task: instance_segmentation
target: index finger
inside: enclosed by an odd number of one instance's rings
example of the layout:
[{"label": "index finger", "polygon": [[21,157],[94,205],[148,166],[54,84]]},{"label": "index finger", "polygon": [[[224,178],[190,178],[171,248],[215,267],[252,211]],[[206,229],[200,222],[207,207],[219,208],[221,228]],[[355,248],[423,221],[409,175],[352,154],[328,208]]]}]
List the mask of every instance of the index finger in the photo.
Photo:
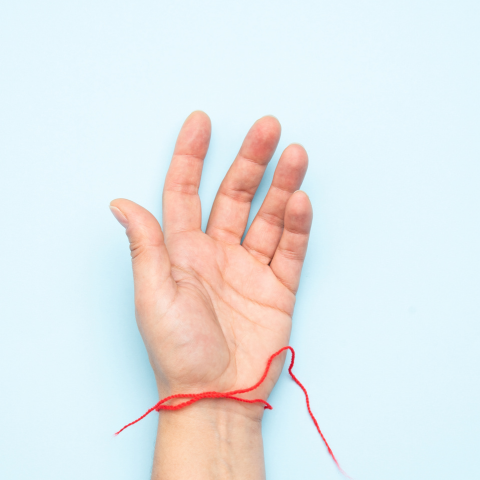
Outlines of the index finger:
[{"label": "index finger", "polygon": [[185,121],[179,133],[170,165],[165,181],[163,195],[163,220],[165,235],[201,228],[201,205],[198,193],[203,165],[209,144],[211,132],[211,122],[207,114],[201,111],[194,111]]}]

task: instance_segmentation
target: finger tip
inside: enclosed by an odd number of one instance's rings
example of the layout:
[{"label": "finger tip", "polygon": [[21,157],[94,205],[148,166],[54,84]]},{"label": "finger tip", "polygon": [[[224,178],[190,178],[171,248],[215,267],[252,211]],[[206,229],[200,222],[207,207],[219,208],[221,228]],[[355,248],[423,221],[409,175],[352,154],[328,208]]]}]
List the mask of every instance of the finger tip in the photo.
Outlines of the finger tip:
[{"label": "finger tip", "polygon": [[311,222],[313,215],[313,211],[311,202],[309,197],[307,193],[302,190],[298,190],[293,193],[289,200],[287,204],[286,212],[286,216],[296,223],[307,224]]},{"label": "finger tip", "polygon": [[[299,189],[294,192],[293,191],[292,198],[294,195],[303,201],[308,201],[310,204],[310,199],[308,194],[303,190]],[[295,200],[298,201],[300,200]]]},{"label": "finger tip", "polygon": [[295,142],[294,142],[289,145],[288,145],[287,149],[289,149],[296,153],[296,155],[306,157],[307,161],[308,159],[308,154],[305,148],[302,144]]},{"label": "finger tip", "polygon": [[278,145],[281,133],[281,126],[279,120],[272,116],[268,115],[257,120],[250,130],[247,136],[250,140],[251,145],[260,146],[261,150],[265,150],[261,156],[271,156]]},{"label": "finger tip", "polygon": [[184,123],[191,122],[189,121],[193,121],[196,123],[207,125],[210,127],[211,125],[211,120],[208,114],[202,110],[195,110],[188,116]]},{"label": "finger tip", "polygon": [[117,198],[113,200],[112,200],[109,205],[111,207],[115,207],[121,209],[125,206],[133,202],[124,198]]},{"label": "finger tip", "polygon": [[279,120],[276,116],[269,114],[259,119],[259,120],[267,125],[273,130],[281,131],[281,124]]},{"label": "finger tip", "polygon": [[111,211],[115,214],[114,210],[118,210],[124,215],[131,219],[137,216],[142,213],[145,209],[138,204],[130,200],[123,198],[118,198],[111,201],[109,205]]},{"label": "finger tip", "polygon": [[195,155],[203,158],[206,154],[210,140],[211,132],[211,122],[209,117],[205,112],[198,110],[191,113],[185,120],[179,133],[174,152],[179,155]]},{"label": "finger tip", "polygon": [[266,118],[270,119],[275,122],[279,125],[280,125],[280,121],[279,121],[278,117],[274,116],[276,115],[270,114],[268,114],[261,118]]},{"label": "finger tip", "polygon": [[115,200],[110,201],[109,206],[110,208],[115,207],[113,208],[118,208],[118,206],[122,201],[124,199],[120,198],[113,199]]},{"label": "finger tip", "polygon": [[298,170],[303,170],[306,172],[308,165],[309,160],[307,152],[304,147],[300,144],[296,143],[292,143],[286,147],[282,155],[282,156],[289,166]]},{"label": "finger tip", "polygon": [[271,138],[279,139],[281,132],[281,125],[279,121],[275,116],[271,115],[267,115],[262,117],[255,122],[254,127],[262,132],[264,136],[273,137]]},{"label": "finger tip", "polygon": [[110,205],[109,207],[111,212],[116,219],[124,228],[128,228],[128,219],[122,210],[118,208],[118,207],[111,204]]}]

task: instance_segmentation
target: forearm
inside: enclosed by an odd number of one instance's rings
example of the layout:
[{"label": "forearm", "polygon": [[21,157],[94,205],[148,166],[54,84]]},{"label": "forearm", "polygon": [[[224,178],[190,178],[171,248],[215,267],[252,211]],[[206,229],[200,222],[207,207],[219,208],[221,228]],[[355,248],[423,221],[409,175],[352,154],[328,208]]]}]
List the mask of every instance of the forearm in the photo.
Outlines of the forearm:
[{"label": "forearm", "polygon": [[202,400],[191,406],[175,411],[161,411],[159,417],[158,432],[155,451],[152,480],[265,480],[265,472],[263,446],[261,430],[262,405],[246,406],[231,400],[215,399],[211,400]]}]

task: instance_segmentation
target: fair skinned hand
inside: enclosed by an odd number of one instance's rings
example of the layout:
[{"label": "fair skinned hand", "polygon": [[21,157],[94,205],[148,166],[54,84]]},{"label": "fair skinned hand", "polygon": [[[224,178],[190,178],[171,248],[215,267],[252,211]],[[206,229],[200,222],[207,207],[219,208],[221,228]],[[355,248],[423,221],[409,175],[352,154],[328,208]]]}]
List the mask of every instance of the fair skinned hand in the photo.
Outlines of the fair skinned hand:
[{"label": "fair skinned hand", "polygon": [[[130,200],[118,199],[111,202],[112,213],[125,228],[130,244],[134,275],[136,318],[156,377],[160,398],[177,393],[196,393],[209,390],[224,391],[249,387],[260,378],[270,355],[289,343],[293,310],[312,220],[312,207],[306,194],[298,190],[306,173],[308,158],[303,146],[294,143],[284,150],[277,165],[271,187],[243,241],[252,199],[279,141],[281,124],[273,117],[267,116],[257,121],[248,133],[216,196],[205,233],[201,229],[201,207],[198,193],[203,163],[208,148],[211,131],[210,119],[205,113],[196,111],[187,118],[179,134],[163,191],[163,232],[155,216]],[[246,422],[261,420],[263,405],[240,404],[232,400],[203,400],[191,407],[165,414],[165,421],[176,424],[175,435],[179,435],[182,418],[212,424],[223,411],[222,424],[234,416]],[[178,473],[178,468],[158,467],[153,478],[215,478],[211,464],[203,475],[192,458],[193,476]],[[285,356],[275,359],[265,384],[245,398],[267,398],[281,371]],[[261,468],[256,472],[237,472],[239,478],[262,478]],[[167,456],[175,453],[162,454],[162,447],[157,455],[165,464]],[[218,478],[231,478],[222,473]],[[215,408],[215,420],[210,416]]]}]

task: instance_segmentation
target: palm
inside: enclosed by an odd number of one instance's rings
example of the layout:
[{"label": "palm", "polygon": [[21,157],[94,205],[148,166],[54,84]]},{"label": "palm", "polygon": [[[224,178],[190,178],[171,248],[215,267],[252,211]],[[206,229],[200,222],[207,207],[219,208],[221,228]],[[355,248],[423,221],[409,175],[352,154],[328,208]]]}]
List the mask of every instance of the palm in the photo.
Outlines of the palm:
[{"label": "palm", "polygon": [[[173,307],[173,317],[179,313],[184,320],[185,330],[174,326],[167,344],[173,350],[170,358],[189,366],[177,374],[174,370],[169,376],[182,386],[199,386],[220,390],[246,387],[260,376],[269,355],[288,343],[295,296],[275,277],[269,266],[261,264],[241,245],[226,245],[200,232],[190,232],[175,239],[171,247],[172,274],[178,285],[178,299]],[[173,324],[166,313],[165,324]]]},{"label": "palm", "polygon": [[[206,233],[201,231],[200,202],[197,193],[201,169],[195,168],[205,155],[210,133],[204,114],[196,113],[187,120],[180,134],[164,190],[164,239],[158,224],[148,212],[137,210],[138,234],[132,228],[127,208],[142,209],[131,202],[118,199],[114,204],[128,216],[134,268],[137,320],[163,395],[208,390],[226,391],[251,386],[261,375],[269,356],[288,343],[297,287],[311,220],[310,203],[304,194],[291,195],[300,185],[306,170],[306,154],[301,146],[293,146],[286,149],[279,162],[272,186],[242,245],[240,240],[244,232],[251,200],[265,168],[277,144],[279,135],[278,122],[268,116],[255,124],[247,136],[241,151],[222,184],[211,213]],[[274,364],[267,383],[254,395],[266,398],[278,377],[283,362],[279,361]],[[241,163],[247,156],[259,158],[256,162]],[[253,174],[248,169],[259,170]]]}]

